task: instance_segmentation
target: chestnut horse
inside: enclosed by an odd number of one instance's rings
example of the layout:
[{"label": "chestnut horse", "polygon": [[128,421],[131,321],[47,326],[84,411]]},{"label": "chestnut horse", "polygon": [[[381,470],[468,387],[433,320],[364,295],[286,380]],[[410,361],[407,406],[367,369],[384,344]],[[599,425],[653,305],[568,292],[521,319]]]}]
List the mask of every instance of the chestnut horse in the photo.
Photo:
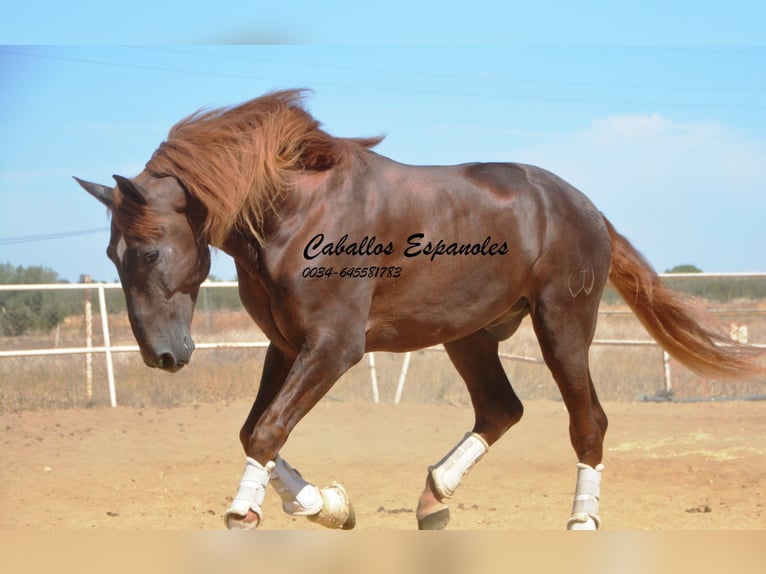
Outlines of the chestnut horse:
[{"label": "chestnut horse", "polygon": [[209,245],[229,253],[236,263],[241,301],[249,314],[270,340],[257,395],[239,435],[247,461],[236,497],[224,517],[228,528],[253,528],[262,521],[262,502],[269,482],[282,498],[284,510],[334,528],[352,528],[356,520],[345,489],[336,483],[321,489],[307,481],[279,455],[293,428],[366,351],[402,352],[442,344],[467,387],[475,413],[475,425],[442,460],[429,468],[416,515],[421,529],[444,528],[450,516],[446,503],[469,470],[522,415],[523,407],[505,375],[498,356],[498,343],[514,334],[525,316],[530,316],[543,356],[568,408],[570,438],[579,463],[569,529],[596,529],[599,525],[599,495],[606,416],[598,400],[589,369],[589,354],[603,288],[609,279],[654,338],[675,358],[700,374],[723,378],[762,374],[756,350],[735,344],[698,314],[691,303],[665,286],[644,259],[581,192],[546,170],[514,163],[476,163],[440,167],[401,165],[370,150],[382,138],[346,139],[329,136],[303,107],[301,90],[273,92],[238,106],[197,112],[176,124],[137,178],[116,177],[116,187],[77,181],[112,211],[112,229],[107,254],[117,267],[127,301],[131,326],[147,365],[174,372],[189,363],[194,347],[189,329],[198,291],[210,268]]}]

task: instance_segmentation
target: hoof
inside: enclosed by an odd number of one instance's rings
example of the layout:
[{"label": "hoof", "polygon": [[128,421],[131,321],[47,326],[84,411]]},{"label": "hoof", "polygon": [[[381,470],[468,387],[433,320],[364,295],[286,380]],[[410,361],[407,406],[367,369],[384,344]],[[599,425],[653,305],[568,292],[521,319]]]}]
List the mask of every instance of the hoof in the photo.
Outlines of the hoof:
[{"label": "hoof", "polygon": [[337,517],[329,516],[321,511],[319,514],[307,516],[308,520],[321,525],[327,528],[345,530],[352,530],[356,524],[356,518],[353,506],[350,503],[347,508],[348,513],[343,523],[338,526]]},{"label": "hoof", "polygon": [[350,530],[354,528],[356,523],[355,511],[348,498],[348,496],[343,486],[335,482],[331,486],[321,489],[323,506],[318,513],[307,517],[311,521],[332,529]]},{"label": "hoof", "polygon": [[234,513],[227,512],[224,516],[225,525],[228,530],[255,530],[258,526],[260,522],[260,518],[257,514],[249,510],[245,517]]},{"label": "hoof", "polygon": [[434,513],[426,516],[422,518],[418,518],[418,530],[441,530],[445,528],[449,522],[450,519],[449,508],[444,508]]},{"label": "hoof", "polygon": [[600,529],[600,518],[596,515],[584,513],[576,513],[571,517],[567,523],[567,530],[572,531],[595,531]]},{"label": "hoof", "polygon": [[349,503],[348,510],[348,516],[346,520],[340,528],[342,530],[351,530],[355,527],[356,523],[356,518],[354,509],[352,504]]}]

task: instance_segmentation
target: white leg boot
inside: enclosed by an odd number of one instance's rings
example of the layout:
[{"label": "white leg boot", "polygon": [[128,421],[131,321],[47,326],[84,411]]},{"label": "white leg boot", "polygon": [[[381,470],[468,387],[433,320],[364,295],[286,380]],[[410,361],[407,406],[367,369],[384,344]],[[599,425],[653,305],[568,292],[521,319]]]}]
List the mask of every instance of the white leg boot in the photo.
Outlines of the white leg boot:
[{"label": "white leg boot", "polygon": [[276,456],[275,465],[271,473],[270,482],[279,495],[283,502],[283,509],[288,514],[298,516],[306,516],[318,513],[322,507],[322,500],[319,488],[307,482],[300,473],[279,456]]},{"label": "white leg boot", "polygon": [[455,447],[438,463],[429,468],[433,483],[439,495],[443,498],[450,498],[454,493],[463,478],[484,455],[489,449],[487,442],[479,435],[475,433],[468,433],[460,443]]},{"label": "white leg boot", "polygon": [[305,516],[310,520],[328,528],[339,529],[352,529],[355,525],[355,515],[345,490],[342,485],[335,483],[321,489],[306,481],[297,470],[292,467],[282,458],[278,456],[271,474],[271,483],[283,501],[283,508],[286,513],[297,516]]},{"label": "white leg boot", "polygon": [[577,481],[571,517],[567,523],[567,530],[598,530],[601,524],[599,513],[599,505],[601,474],[604,467],[601,463],[594,468],[584,463],[577,463]]},{"label": "white leg boot", "polygon": [[[245,469],[236,495],[230,507],[224,514],[224,521],[228,529],[255,529],[262,520],[262,506],[265,495],[265,488],[269,481],[270,473],[274,466],[274,462],[270,462],[263,466],[252,458],[247,457]],[[244,519],[250,511],[254,512],[258,517],[258,522],[248,523],[238,519]]]}]

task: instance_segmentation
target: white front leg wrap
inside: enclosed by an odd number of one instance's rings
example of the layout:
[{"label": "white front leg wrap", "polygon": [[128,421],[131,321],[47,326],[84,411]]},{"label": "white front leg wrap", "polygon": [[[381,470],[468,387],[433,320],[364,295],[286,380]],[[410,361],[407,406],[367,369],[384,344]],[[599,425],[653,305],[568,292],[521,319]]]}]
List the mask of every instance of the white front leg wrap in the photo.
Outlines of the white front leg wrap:
[{"label": "white front leg wrap", "polygon": [[344,487],[340,483],[333,482],[330,486],[320,489],[322,502],[320,510],[318,513],[308,516],[308,519],[325,527],[335,529],[350,529],[354,527],[355,523],[355,515]]},{"label": "white front leg wrap", "polygon": [[297,470],[290,466],[285,460],[278,456],[271,474],[271,483],[283,501],[283,508],[286,513],[297,516],[305,516],[310,520],[328,528],[352,528],[355,522],[353,511],[346,492],[342,485],[335,483],[321,489],[306,481]]},{"label": "white front leg wrap", "polygon": [[239,487],[230,507],[224,514],[224,520],[227,528],[231,529],[234,525],[229,519],[233,517],[245,518],[250,510],[258,516],[258,522],[247,526],[255,529],[262,519],[262,506],[265,495],[265,488],[269,481],[270,473],[274,466],[274,462],[269,462],[264,466],[260,465],[254,458],[246,457],[246,464]]},{"label": "white front leg wrap", "polygon": [[487,442],[479,435],[475,433],[468,433],[460,443],[454,448],[440,461],[435,465],[428,468],[436,491],[443,498],[450,498],[458,487],[462,479],[489,449]]},{"label": "white front leg wrap", "polygon": [[594,468],[584,463],[577,463],[577,483],[571,517],[567,523],[567,530],[597,530],[600,526],[599,508],[601,473],[604,467],[601,463]]},{"label": "white front leg wrap", "polygon": [[297,516],[308,516],[316,514],[322,509],[323,503],[319,488],[305,481],[300,473],[279,456],[277,456],[274,467],[271,473],[271,483],[283,502],[283,508],[286,513]]}]

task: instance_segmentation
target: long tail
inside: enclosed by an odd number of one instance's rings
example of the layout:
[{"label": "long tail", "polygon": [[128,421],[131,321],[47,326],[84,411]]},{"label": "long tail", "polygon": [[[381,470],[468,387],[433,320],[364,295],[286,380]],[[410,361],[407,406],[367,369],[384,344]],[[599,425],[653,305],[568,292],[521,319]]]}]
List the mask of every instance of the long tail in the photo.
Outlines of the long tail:
[{"label": "long tail", "polygon": [[612,245],[612,262],[609,279],[650,334],[670,355],[698,374],[712,378],[737,379],[766,376],[766,368],[758,360],[764,356],[764,351],[759,348],[734,342],[723,328],[705,316],[700,306],[695,300],[667,287],[641,254],[605,219]]}]

